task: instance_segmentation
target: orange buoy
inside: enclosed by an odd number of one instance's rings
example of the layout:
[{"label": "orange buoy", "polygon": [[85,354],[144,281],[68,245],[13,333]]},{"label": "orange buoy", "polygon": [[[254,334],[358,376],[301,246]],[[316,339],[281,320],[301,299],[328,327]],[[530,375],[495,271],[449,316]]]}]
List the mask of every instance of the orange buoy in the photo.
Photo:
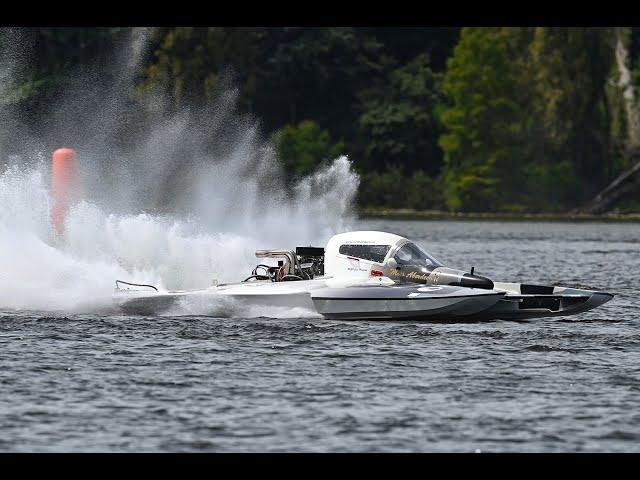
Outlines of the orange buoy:
[{"label": "orange buoy", "polygon": [[68,148],[61,148],[53,151],[52,162],[51,193],[53,201],[53,206],[51,214],[52,223],[57,233],[64,234],[64,221],[67,213],[75,197],[74,191],[77,187],[76,182],[76,160],[75,150]]}]

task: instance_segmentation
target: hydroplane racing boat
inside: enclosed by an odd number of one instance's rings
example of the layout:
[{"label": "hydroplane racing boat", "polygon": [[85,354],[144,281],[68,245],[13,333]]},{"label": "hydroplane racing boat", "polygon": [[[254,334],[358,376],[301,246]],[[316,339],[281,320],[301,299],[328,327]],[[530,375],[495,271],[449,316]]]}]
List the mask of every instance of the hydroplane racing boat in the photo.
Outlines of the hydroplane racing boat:
[{"label": "hydroplane racing boat", "polygon": [[395,234],[373,231],[354,231],[334,235],[324,247],[299,247],[292,249],[258,250],[255,257],[262,260],[242,282],[216,285],[201,290],[179,291],[160,290],[156,287],[117,280],[114,299],[123,313],[140,314],[158,314],[168,310],[184,299],[195,297],[229,298],[249,305],[269,307],[273,306],[310,309],[330,319],[382,319],[386,320],[423,319],[438,321],[470,321],[500,319],[514,320],[577,314],[594,308],[612,299],[614,295],[603,291],[579,288],[518,283],[497,282],[477,274],[447,267],[413,242]]}]

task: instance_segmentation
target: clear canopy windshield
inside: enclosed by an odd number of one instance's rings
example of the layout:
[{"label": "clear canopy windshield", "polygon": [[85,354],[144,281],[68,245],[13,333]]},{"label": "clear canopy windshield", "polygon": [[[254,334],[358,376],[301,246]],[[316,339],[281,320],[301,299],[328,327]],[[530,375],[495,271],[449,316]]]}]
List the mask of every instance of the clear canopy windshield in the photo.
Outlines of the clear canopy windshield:
[{"label": "clear canopy windshield", "polygon": [[404,245],[398,250],[394,256],[394,258],[399,265],[411,265],[416,266],[439,267],[444,265],[434,257],[425,251],[415,243],[409,242]]}]

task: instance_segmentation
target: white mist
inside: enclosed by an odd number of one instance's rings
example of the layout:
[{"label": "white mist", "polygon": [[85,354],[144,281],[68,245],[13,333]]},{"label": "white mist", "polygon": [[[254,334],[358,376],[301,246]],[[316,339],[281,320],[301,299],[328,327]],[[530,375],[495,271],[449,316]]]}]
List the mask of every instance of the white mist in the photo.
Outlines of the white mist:
[{"label": "white mist", "polygon": [[[353,219],[351,208],[360,180],[346,157],[339,157],[289,189],[272,147],[261,138],[258,123],[235,112],[236,91],[222,91],[214,102],[196,111],[184,109],[171,114],[149,107],[133,128],[127,123],[126,146],[116,140],[132,107],[126,100],[133,86],[132,63],[122,58],[140,57],[141,36],[132,36],[130,43],[113,62],[118,83],[99,90],[81,87],[91,83],[93,72],[79,72],[64,96],[67,101],[56,109],[43,140],[24,132],[24,144],[20,152],[1,152],[0,167],[0,309],[84,312],[108,312],[116,279],[153,284],[172,289],[195,289],[208,287],[215,278],[220,282],[238,281],[248,276],[255,263],[255,249],[307,245],[323,246],[332,234],[348,229]],[[43,149],[58,137],[62,138],[57,146],[75,147],[85,196],[67,214],[64,237],[56,237],[50,219],[50,151]],[[222,313],[210,308],[210,313],[228,314],[230,306],[225,304]],[[21,135],[21,131],[4,131],[1,135]],[[192,312],[187,307],[184,313],[204,313],[201,307]],[[2,125],[21,125],[19,118]]]}]

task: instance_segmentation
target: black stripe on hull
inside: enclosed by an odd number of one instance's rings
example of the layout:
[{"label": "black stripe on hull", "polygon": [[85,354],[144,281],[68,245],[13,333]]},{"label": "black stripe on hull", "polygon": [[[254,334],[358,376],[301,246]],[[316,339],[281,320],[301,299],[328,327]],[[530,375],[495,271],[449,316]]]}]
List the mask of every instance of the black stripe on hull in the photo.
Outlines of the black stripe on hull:
[{"label": "black stripe on hull", "polygon": [[433,311],[415,312],[395,311],[393,312],[386,312],[377,314],[368,312],[332,313],[322,314],[324,318],[335,320],[351,320],[355,321],[360,320],[391,321],[421,321],[435,323],[470,323],[486,321],[491,319],[475,319],[473,314],[469,315],[455,315],[444,313],[433,313]]}]

